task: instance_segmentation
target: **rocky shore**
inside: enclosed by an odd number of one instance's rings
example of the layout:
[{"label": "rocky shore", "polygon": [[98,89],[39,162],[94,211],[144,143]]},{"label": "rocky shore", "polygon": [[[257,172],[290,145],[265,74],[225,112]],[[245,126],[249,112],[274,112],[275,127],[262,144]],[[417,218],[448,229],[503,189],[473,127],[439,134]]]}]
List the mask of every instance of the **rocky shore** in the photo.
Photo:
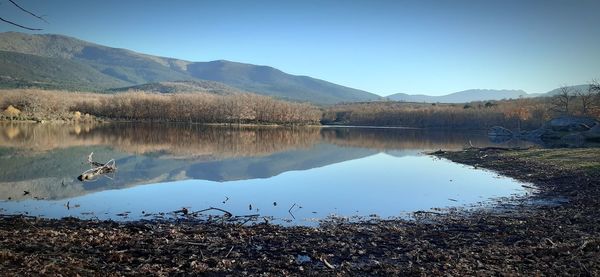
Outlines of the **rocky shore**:
[{"label": "rocky shore", "polygon": [[535,184],[537,191],[533,196],[496,207],[465,211],[429,212],[415,213],[413,220],[372,221],[358,223],[328,222],[317,228],[305,227],[284,227],[268,224],[241,226],[237,224],[202,223],[186,220],[164,222],[150,221],[119,223],[108,221],[85,221],[74,219],[51,220],[18,216],[1,216],[0,221],[0,272],[9,276],[46,275],[56,276],[187,275],[231,276],[246,275],[340,275],[365,276],[382,275],[401,276],[446,275],[458,276],[489,275],[530,276],[600,276],[600,151],[596,149],[511,151],[493,150],[483,151],[437,152],[437,156],[466,164],[495,170],[502,174]]},{"label": "rocky shore", "polygon": [[544,125],[537,129],[529,131],[512,131],[500,126],[493,126],[487,133],[492,141],[500,142],[515,139],[530,141],[548,147],[587,147],[600,145],[600,123],[597,119],[589,117],[573,116],[561,116],[548,121]]}]

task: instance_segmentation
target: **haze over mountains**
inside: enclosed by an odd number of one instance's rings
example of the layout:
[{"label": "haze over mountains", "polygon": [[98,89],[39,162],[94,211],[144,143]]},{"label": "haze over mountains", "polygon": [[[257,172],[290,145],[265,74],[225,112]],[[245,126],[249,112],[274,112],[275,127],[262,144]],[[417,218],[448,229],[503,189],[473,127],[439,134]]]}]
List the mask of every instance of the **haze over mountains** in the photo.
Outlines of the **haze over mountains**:
[{"label": "haze over mountains", "polygon": [[411,102],[428,102],[433,103],[437,102],[444,103],[461,103],[473,101],[495,100],[508,99],[514,99],[527,96],[526,92],[522,90],[505,90],[473,89],[452,93],[447,95],[439,96],[417,95],[412,95],[401,93],[399,93],[387,96],[388,100]]},{"label": "haze over mountains", "polygon": [[436,102],[455,103],[488,100],[495,100],[533,96],[521,90],[468,90],[441,96],[413,95],[398,93],[385,97],[306,76],[291,75],[272,67],[255,65],[222,60],[205,62],[194,62],[172,58],[154,56],[140,53],[125,49],[112,48],[61,35],[32,35],[14,32],[0,33],[0,88],[33,87],[52,89],[83,90],[114,92],[133,90],[142,90],[163,93],[194,92],[219,94],[223,95],[250,92],[287,100],[309,102],[316,104],[333,104],[343,102],[358,102],[382,100],[388,100],[412,102]]},{"label": "haze over mountains", "polygon": [[[440,96],[432,96],[420,94],[414,94],[414,95],[402,93],[393,94],[386,97],[388,99],[394,101],[415,102],[438,103],[462,103],[474,101],[480,101],[495,100],[525,98],[556,95],[560,92],[560,88],[557,88],[545,93],[528,93],[522,90],[504,90],[482,89],[474,89],[462,91]],[[574,86],[567,86],[573,91],[579,90],[586,91],[590,85],[576,85]]]}]

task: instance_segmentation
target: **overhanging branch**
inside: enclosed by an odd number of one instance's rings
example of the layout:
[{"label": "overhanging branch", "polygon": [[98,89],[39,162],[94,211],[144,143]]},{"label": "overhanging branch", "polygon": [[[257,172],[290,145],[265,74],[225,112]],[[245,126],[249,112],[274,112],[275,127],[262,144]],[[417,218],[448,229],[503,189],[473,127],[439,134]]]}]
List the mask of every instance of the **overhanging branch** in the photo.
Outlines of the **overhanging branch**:
[{"label": "overhanging branch", "polygon": [[24,12],[25,12],[45,22],[46,23],[48,23],[43,17],[39,16],[28,10],[22,7],[12,0],[7,0],[10,2],[15,6]]},{"label": "overhanging branch", "polygon": [[5,19],[1,17],[0,16],[0,21],[2,21],[15,26],[25,29],[35,31],[43,30],[42,29],[36,28],[32,28],[21,25],[11,21]]}]

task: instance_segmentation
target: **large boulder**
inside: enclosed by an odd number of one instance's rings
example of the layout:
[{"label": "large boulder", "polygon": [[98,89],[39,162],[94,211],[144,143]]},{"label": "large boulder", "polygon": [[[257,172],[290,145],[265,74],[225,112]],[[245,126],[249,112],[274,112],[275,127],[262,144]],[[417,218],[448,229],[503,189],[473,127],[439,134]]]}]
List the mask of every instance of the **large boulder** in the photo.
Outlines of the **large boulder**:
[{"label": "large boulder", "polygon": [[535,130],[522,133],[518,136],[523,139],[540,143],[545,145],[558,146],[580,147],[584,145],[586,141],[600,141],[600,122],[595,119],[587,117],[569,116],[560,116],[562,117],[555,118],[547,122],[540,128]]},{"label": "large boulder", "polygon": [[521,139],[532,141],[538,141],[555,140],[559,139],[567,133],[563,132],[555,131],[550,128],[549,128],[542,127],[531,131],[524,131],[520,133],[518,137]]},{"label": "large boulder", "polygon": [[541,141],[542,136],[549,131],[549,130],[542,128],[538,128],[538,129],[530,131],[524,131],[519,134],[519,138],[522,139],[532,141]]},{"label": "large boulder", "polygon": [[553,131],[562,132],[581,132],[589,130],[600,123],[600,122],[593,118],[588,117],[572,116],[560,116],[562,117],[555,118],[545,123],[542,128],[549,129]]},{"label": "large boulder", "polygon": [[515,137],[515,134],[511,131],[510,130],[500,126],[494,126],[488,130],[488,135],[491,142],[496,143],[504,143],[511,140]]},{"label": "large boulder", "polygon": [[489,129],[488,134],[491,137],[513,137],[513,132],[508,129],[505,128],[500,126],[494,126]]},{"label": "large boulder", "polygon": [[583,138],[584,136],[586,140],[593,141],[600,141],[600,124],[597,124],[589,130],[585,132],[582,132]]},{"label": "large boulder", "polygon": [[600,142],[600,122],[594,118],[573,116],[562,116],[546,122],[541,128],[530,131],[525,131],[514,133],[507,129],[499,126],[492,127],[488,132],[490,139],[495,142],[501,142],[516,138],[534,142],[540,144],[550,147],[580,147],[585,146],[591,142]]},{"label": "large boulder", "polygon": [[585,137],[580,133],[570,133],[560,138],[560,142],[565,146],[570,147],[580,147],[584,145],[585,141]]}]

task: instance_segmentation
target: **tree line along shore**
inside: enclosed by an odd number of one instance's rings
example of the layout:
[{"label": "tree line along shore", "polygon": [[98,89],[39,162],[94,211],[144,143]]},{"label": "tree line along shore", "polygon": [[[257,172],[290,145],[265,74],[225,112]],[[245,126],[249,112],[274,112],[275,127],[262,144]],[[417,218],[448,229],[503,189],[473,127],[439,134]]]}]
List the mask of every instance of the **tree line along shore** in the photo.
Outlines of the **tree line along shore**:
[{"label": "tree line along shore", "polygon": [[4,110],[4,119],[83,121],[97,118],[113,120],[144,121],[194,122],[199,123],[251,123],[290,124],[317,124],[320,119],[320,110],[308,104],[288,102],[254,94],[221,95],[203,94],[163,94],[136,92],[113,94],[35,90],[7,90],[0,93],[0,107]]},{"label": "tree line along shore", "polygon": [[0,120],[67,121],[85,121],[104,120],[212,123],[238,124],[343,125],[366,126],[394,126],[424,128],[443,128],[484,129],[497,125],[517,129],[535,129],[554,116],[567,114],[594,117],[600,117],[600,86],[592,84],[587,92],[573,90],[568,87],[561,88],[560,93],[551,97],[524,98],[494,101],[481,101],[459,104],[431,103],[414,103],[390,101],[381,101],[354,103],[344,103],[328,106],[317,106],[307,103],[292,102],[254,94],[244,94],[222,95],[203,93],[183,93],[165,94],[141,92],[130,92],[111,94],[57,91],[34,89],[10,89],[0,91]]}]

